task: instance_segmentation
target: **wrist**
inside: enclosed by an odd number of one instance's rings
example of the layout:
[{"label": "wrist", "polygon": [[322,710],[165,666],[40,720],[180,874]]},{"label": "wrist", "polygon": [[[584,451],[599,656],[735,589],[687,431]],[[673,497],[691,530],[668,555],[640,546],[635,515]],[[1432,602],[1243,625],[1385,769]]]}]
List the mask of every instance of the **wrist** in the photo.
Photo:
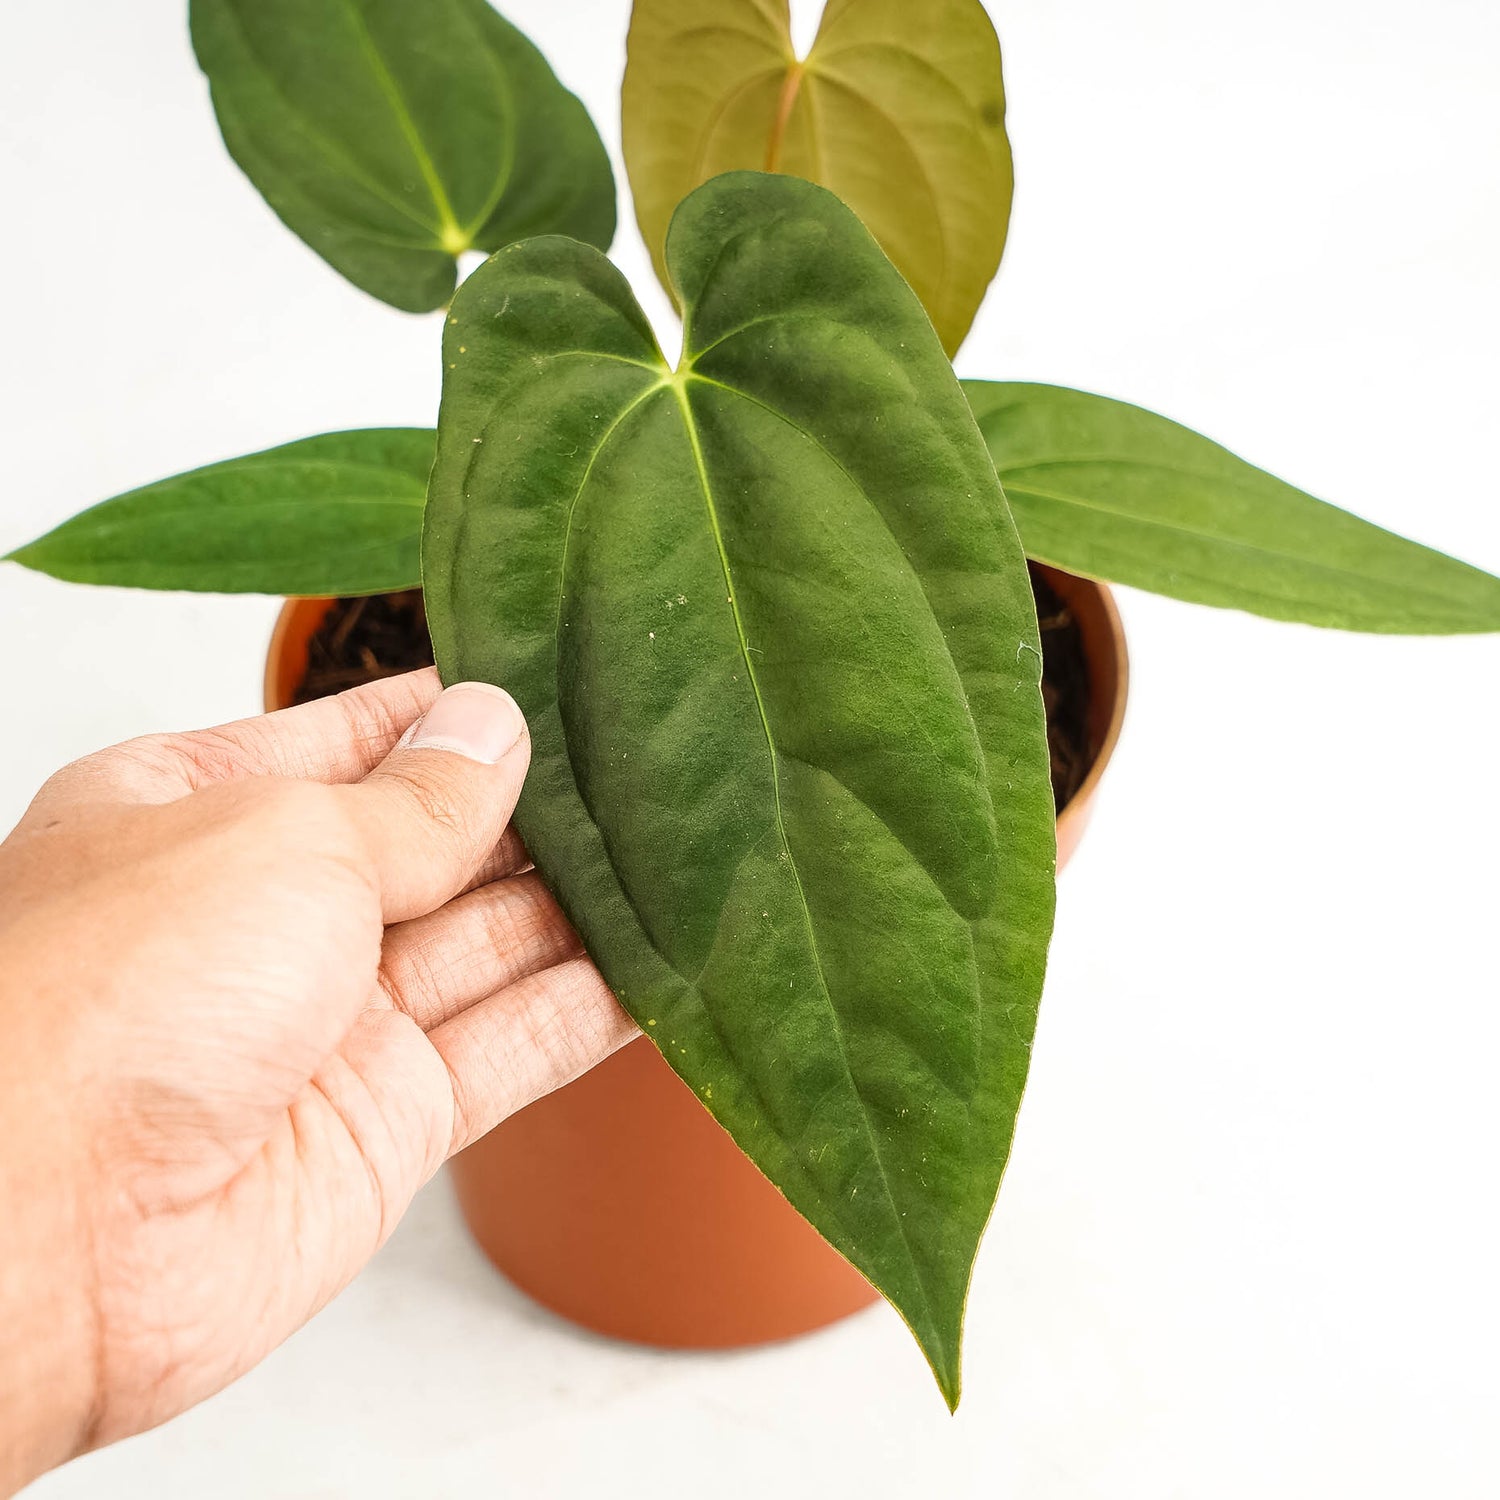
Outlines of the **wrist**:
[{"label": "wrist", "polygon": [[[43,1076],[41,1068],[26,1068],[25,1039],[0,1070],[0,1128],[9,1143],[0,1169],[0,1341],[0,1496],[6,1496],[89,1447],[97,1390],[97,1341],[92,1306],[87,1216],[81,1194],[82,1174],[67,1169],[65,1142],[35,1080]],[[0,998],[0,1014],[10,1020],[17,1012]]]}]

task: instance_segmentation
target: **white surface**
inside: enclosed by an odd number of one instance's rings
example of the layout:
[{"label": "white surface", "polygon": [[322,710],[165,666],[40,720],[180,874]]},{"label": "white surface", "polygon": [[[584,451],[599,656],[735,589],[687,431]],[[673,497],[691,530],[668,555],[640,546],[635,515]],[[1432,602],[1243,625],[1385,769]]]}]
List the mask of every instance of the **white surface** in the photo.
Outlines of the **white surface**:
[{"label": "white surface", "polygon": [[[588,1339],[538,1313],[483,1267],[439,1184],[352,1291],[239,1386],[165,1429],[54,1475],[36,1496],[840,1496],[1177,1497],[1487,1495],[1500,1489],[1496,1190],[1496,842],[1500,837],[1500,639],[1410,641],[1344,637],[1125,595],[1135,672],[1130,722],[1094,826],[1066,879],[1028,1101],[971,1306],[965,1405],[950,1422],[897,1320],[883,1309],[791,1347],[709,1359],[665,1356]],[[1248,8],[1181,0],[997,0],[1020,182],[1011,248],[960,369],[1077,384],[1162,409],[1338,504],[1500,571],[1495,399],[1500,387],[1500,11],[1486,0],[1269,0]],[[0,552],[101,496],[189,466],[337,426],[431,421],[438,389],[437,322],[400,316],[353,291],[280,227],[222,153],[176,0],[9,6],[0,24],[3,179]],[[253,712],[273,602],[88,591],[0,568],[6,684],[0,827],[58,762],[115,738]],[[511,0],[509,6],[615,141],[626,0]],[[628,222],[616,248],[654,314],[662,307]]]}]

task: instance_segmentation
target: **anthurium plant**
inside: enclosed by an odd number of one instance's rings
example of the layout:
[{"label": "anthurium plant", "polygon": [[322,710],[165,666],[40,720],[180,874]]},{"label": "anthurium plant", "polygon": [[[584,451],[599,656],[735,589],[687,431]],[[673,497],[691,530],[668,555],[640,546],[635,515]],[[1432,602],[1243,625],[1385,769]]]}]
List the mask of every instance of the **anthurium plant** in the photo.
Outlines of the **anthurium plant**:
[{"label": "anthurium plant", "polygon": [[[794,51],[785,0],[635,0],[623,94],[623,147],[641,232],[682,318],[682,356],[672,364],[606,249],[614,229],[614,181],[593,125],[532,46],[481,0],[192,0],[192,35],[229,151],[283,221],[355,285],[407,311],[445,307],[438,427],[332,433],[196,470],[102,502],[10,556],[62,579],[157,588],[350,595],[421,586],[443,674],[504,683],[528,713],[536,752],[517,820],[529,850],[618,996],[677,1073],[800,1212],[889,1298],[915,1333],[950,1404],[959,1399],[961,1320],[973,1257],[1000,1181],[1024,1084],[1052,920],[1055,849],[1037,622],[1025,559],[1193,601],[1346,630],[1428,633],[1500,630],[1500,580],[1318,501],[1167,419],[1114,400],[1046,385],[956,379],[950,364],[1002,256],[1012,194],[999,47],[980,0],[931,0],[917,22],[906,0],[830,0],[808,55]],[[455,290],[460,254],[495,252]]]}]

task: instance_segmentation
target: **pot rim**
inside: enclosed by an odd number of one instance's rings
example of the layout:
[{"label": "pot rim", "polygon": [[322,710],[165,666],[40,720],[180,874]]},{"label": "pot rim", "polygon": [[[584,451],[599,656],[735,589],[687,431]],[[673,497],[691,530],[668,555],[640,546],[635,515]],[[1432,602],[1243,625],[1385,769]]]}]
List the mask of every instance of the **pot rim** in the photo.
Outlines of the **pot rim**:
[{"label": "pot rim", "polygon": [[[1124,724],[1130,684],[1130,663],[1123,622],[1113,591],[1104,581],[1044,564],[1039,564],[1051,578],[1059,578],[1087,586],[1095,594],[1104,628],[1102,634],[1108,660],[1098,663],[1090,662],[1090,692],[1096,691],[1098,679],[1110,683],[1110,698],[1102,732],[1088,770],[1079,786],[1057,815],[1060,845],[1075,825],[1087,821],[1101,780],[1118,744]],[[1102,642],[1095,638],[1087,644],[1096,649]]]},{"label": "pot rim", "polygon": [[[1070,838],[1088,819],[1098,787],[1118,743],[1124,722],[1129,689],[1130,667],[1123,622],[1111,588],[1103,581],[1044,564],[1038,564],[1051,579],[1062,581],[1059,593],[1072,596],[1081,585],[1095,597],[1103,630],[1087,632],[1091,693],[1102,683],[1108,683],[1110,696],[1099,742],[1083,781],[1056,816],[1059,847],[1070,847]],[[297,629],[307,610],[332,603],[330,595],[287,597],[278,615],[269,643],[263,683],[264,704],[268,712],[289,705],[287,653],[305,651],[305,633]],[[1091,658],[1102,644],[1106,659],[1097,662]]]}]

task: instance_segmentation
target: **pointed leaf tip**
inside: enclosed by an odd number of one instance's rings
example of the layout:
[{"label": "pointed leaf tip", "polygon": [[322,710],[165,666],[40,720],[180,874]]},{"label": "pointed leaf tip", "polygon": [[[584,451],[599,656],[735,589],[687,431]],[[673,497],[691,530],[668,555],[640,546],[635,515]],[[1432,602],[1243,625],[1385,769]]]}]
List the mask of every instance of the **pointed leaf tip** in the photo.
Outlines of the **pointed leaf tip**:
[{"label": "pointed leaf tip", "polygon": [[527,845],[611,985],[673,1067],[789,1200],[895,1304],[925,1352],[949,1406],[959,1400],[959,1330],[974,1252],[993,1202],[1024,1080],[1052,915],[1053,822],[1030,582],[991,464],[940,344],[912,292],[853,214],[826,190],[792,178],[748,172],[719,177],[687,198],[671,226],[668,269],[685,302],[684,363],[668,370],[624,279],[593,249],[558,239],[527,241],[477,270],[455,298],[423,549],[429,617],[443,674],[505,684],[532,724],[533,769],[516,818]]},{"label": "pointed leaf tip", "polygon": [[1036,384],[964,381],[964,388],[994,461],[1029,556],[1064,569],[1198,603],[1240,609],[1275,619],[1354,631],[1415,634],[1489,633],[1500,629],[1500,578],[1371,524],[1286,484],[1185,427],[1139,407],[1089,393]]}]

